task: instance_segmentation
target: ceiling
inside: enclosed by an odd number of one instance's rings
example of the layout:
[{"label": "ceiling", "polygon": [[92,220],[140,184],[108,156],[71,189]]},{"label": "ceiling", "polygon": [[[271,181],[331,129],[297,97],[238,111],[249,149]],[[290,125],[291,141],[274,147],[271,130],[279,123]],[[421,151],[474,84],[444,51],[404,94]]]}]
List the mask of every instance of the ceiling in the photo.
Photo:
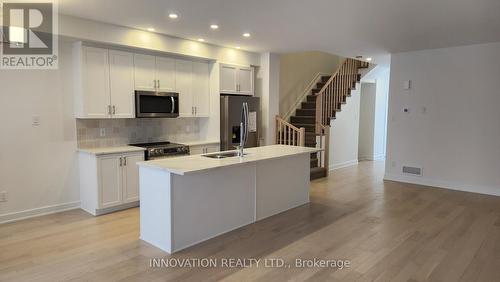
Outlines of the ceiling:
[{"label": "ceiling", "polygon": [[[260,52],[275,52],[280,53],[316,50],[347,56],[361,55],[374,57],[397,52],[446,47],[470,44],[500,41],[500,0],[290,0],[94,0],[59,0],[59,10],[63,14],[140,29],[155,28],[157,32],[193,40],[204,38],[206,42],[229,47],[240,46],[245,50]],[[178,19],[172,20],[167,15],[173,11],[179,15]],[[219,24],[219,30],[210,30],[209,24]],[[243,38],[244,31],[251,33],[251,38]]]}]

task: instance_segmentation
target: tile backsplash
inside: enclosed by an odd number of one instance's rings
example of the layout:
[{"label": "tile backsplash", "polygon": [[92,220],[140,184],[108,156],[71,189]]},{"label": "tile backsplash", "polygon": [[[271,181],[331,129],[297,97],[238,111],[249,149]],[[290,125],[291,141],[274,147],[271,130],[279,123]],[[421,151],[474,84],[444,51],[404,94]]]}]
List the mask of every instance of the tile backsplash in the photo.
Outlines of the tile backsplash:
[{"label": "tile backsplash", "polygon": [[[192,141],[199,140],[200,125],[198,119],[186,118],[179,118],[175,119],[102,119],[96,120],[80,119],[76,119],[78,148],[90,148],[125,145],[135,143],[166,141]],[[105,136],[101,136],[101,130],[105,132]]]}]

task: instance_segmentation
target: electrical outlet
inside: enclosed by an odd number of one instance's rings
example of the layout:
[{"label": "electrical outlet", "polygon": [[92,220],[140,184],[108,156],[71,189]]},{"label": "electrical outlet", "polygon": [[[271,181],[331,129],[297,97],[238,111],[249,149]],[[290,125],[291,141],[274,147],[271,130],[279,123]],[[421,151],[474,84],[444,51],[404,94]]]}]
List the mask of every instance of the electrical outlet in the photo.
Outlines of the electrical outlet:
[{"label": "electrical outlet", "polygon": [[3,191],[4,192],[0,192],[0,202],[7,202],[7,192]]},{"label": "electrical outlet", "polygon": [[106,135],[106,128],[100,128],[100,137],[105,137]]}]

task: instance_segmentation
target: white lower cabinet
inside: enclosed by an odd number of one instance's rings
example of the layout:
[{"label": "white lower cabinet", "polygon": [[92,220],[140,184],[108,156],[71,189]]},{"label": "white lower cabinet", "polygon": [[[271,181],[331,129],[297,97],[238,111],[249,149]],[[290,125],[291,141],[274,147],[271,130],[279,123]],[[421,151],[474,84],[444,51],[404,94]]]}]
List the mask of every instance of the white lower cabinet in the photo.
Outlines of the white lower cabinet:
[{"label": "white lower cabinet", "polygon": [[98,215],[139,205],[139,173],[136,163],[144,160],[144,152],[134,152],[132,153],[102,155],[94,155],[86,153],[80,153],[79,159],[80,165],[80,184],[81,208],[94,215]]},{"label": "white lower cabinet", "polygon": [[213,143],[215,144],[204,144],[189,146],[190,150],[190,155],[204,154],[218,152],[220,147],[218,143]]}]

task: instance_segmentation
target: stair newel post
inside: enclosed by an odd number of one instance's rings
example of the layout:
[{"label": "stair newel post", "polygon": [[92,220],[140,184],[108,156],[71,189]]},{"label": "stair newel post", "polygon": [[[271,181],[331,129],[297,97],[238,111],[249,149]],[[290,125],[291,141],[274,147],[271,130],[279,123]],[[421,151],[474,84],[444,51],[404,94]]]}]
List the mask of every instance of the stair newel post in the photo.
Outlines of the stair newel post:
[{"label": "stair newel post", "polygon": [[304,147],[305,147],[305,128],[303,127],[301,127],[299,131],[299,146]]},{"label": "stair newel post", "polygon": [[279,144],[279,127],[280,125],[277,114],[275,117],[275,144]]},{"label": "stair newel post", "polygon": [[329,148],[330,130],[330,126],[329,128],[328,126],[324,128],[325,141],[324,150],[324,167],[326,170],[326,175],[328,175],[329,169]]}]

